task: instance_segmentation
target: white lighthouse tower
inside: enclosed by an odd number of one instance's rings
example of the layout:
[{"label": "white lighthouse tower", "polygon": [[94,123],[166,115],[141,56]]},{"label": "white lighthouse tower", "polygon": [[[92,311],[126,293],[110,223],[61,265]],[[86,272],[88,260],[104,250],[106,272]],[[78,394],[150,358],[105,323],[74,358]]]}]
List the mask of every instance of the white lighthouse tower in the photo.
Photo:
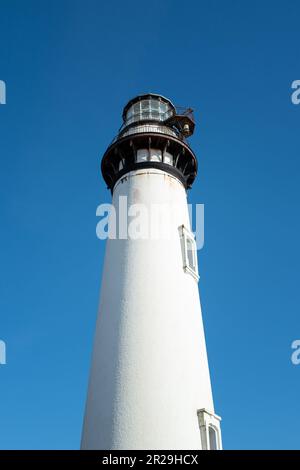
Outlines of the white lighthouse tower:
[{"label": "white lighthouse tower", "polygon": [[[113,196],[112,202],[119,225],[116,236],[107,240],[100,301],[81,444],[82,449],[221,449],[220,419],[214,411],[198,288],[198,274],[196,246],[190,225],[187,201],[187,191],[192,185],[197,173],[197,159],[186,140],[194,131],[194,123],[190,109],[179,112],[169,100],[160,95],[148,94],[133,98],[124,108],[122,126],[116,138],[104,154],[102,161],[102,175]],[[129,212],[123,217],[125,202]]]}]

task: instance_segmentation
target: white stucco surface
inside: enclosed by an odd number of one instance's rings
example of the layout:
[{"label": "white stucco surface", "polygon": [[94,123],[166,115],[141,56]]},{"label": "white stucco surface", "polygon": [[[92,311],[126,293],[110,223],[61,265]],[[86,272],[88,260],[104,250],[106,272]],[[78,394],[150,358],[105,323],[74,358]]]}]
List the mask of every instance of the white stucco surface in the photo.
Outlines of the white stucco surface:
[{"label": "white stucco surface", "polygon": [[197,410],[205,408],[214,412],[203,327],[197,281],[188,273],[184,272],[178,226],[189,226],[186,192],[182,184],[174,177],[159,170],[150,169],[131,172],[121,179],[114,188],[113,201],[118,214],[119,196],[128,196],[128,204],[140,203],[149,208],[154,204],[166,204],[170,211],[175,212],[174,217],[161,217],[155,224],[161,224],[172,237],[168,240],[145,239],[141,240],[119,239],[107,241],[100,300],[82,439],[82,449],[201,449],[201,442]]}]

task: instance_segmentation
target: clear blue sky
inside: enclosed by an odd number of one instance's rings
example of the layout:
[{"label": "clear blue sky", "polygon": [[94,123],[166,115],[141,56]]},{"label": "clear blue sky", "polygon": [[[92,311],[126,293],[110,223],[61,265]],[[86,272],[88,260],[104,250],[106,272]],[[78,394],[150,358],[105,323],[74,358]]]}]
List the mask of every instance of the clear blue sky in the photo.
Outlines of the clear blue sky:
[{"label": "clear blue sky", "polygon": [[299,78],[300,6],[298,1],[154,1],[103,2],[92,0],[0,0],[0,79],[7,83],[7,104],[0,107],[0,240],[1,244],[0,299],[0,338],[7,343],[7,365],[0,367],[0,448],[79,448],[80,437],[94,327],[96,317],[104,246],[95,236],[97,204],[111,199],[100,176],[100,158],[121,123],[121,110],[127,100],[139,93],[152,91],[165,95],[179,105],[193,106],[196,111],[197,131],[191,143],[199,158],[199,176],[189,196],[191,202],[205,204],[205,248],[199,253],[200,287],[216,410],[223,418],[223,439],[225,448],[299,448],[299,420],[300,368],[291,364],[291,341],[300,338],[299,303],[300,250],[299,246],[300,160],[300,107],[291,104],[291,82]]}]

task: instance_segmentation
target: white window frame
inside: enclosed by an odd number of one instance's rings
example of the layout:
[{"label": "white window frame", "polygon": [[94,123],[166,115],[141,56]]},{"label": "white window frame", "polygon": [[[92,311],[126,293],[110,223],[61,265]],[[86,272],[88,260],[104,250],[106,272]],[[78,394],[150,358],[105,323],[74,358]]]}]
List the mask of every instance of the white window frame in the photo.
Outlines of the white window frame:
[{"label": "white window frame", "polygon": [[204,408],[197,411],[199,427],[200,428],[201,446],[202,450],[211,450],[210,447],[209,429],[211,428],[215,431],[216,435],[216,440],[217,450],[222,450],[222,442],[220,424],[221,418],[217,415],[211,412]]},{"label": "white window frame", "polygon": [[[191,274],[197,282],[199,281],[198,266],[197,253],[197,249],[194,234],[190,231],[182,224],[179,228],[179,232],[180,236],[181,246],[183,262],[183,268],[185,272]],[[188,252],[187,239],[192,245],[193,266],[191,266],[189,259]]]}]

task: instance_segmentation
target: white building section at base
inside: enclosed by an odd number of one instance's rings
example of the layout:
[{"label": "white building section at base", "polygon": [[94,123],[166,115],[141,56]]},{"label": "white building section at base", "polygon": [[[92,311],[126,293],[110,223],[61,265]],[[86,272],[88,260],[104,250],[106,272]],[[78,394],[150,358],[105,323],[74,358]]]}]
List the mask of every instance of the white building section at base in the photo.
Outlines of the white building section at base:
[{"label": "white building section at base", "polygon": [[113,203],[118,214],[119,196],[128,196],[128,204],[144,204],[150,211],[152,204],[164,204],[172,211],[176,205],[175,218],[163,217],[158,221],[170,235],[169,239],[109,239],[107,242],[99,310],[82,438],[82,449],[194,449],[209,448],[210,432],[212,446],[215,442],[212,432],[204,429],[211,419],[213,428],[219,433],[218,421],[214,411],[197,280],[184,266],[180,227],[190,231],[190,226],[185,188],[179,180],[163,171],[154,169],[140,169],[127,174],[118,181],[113,192]]}]

